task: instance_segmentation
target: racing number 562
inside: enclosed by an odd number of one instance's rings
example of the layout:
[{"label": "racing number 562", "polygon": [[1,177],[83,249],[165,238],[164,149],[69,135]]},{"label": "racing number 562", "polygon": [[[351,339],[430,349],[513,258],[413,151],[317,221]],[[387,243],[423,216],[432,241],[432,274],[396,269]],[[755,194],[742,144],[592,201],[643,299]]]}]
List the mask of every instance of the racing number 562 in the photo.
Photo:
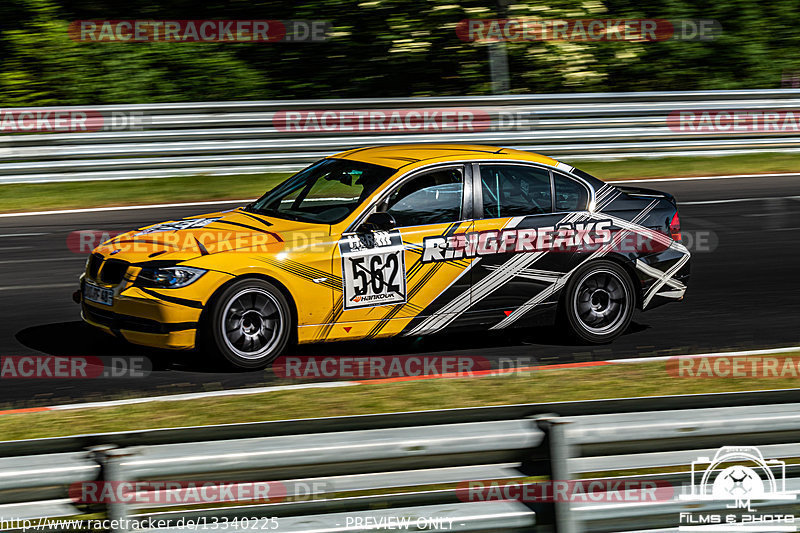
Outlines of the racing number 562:
[{"label": "racing number 562", "polygon": [[[386,256],[378,255],[371,256],[368,263],[366,257],[351,258],[351,265],[354,283],[354,291],[357,296],[362,296],[368,293],[371,287],[373,294],[379,294],[385,292],[391,292],[400,293],[401,287],[397,282],[397,278],[399,271],[399,263],[397,255],[391,254]],[[384,277],[385,270],[390,270],[389,276]]]}]

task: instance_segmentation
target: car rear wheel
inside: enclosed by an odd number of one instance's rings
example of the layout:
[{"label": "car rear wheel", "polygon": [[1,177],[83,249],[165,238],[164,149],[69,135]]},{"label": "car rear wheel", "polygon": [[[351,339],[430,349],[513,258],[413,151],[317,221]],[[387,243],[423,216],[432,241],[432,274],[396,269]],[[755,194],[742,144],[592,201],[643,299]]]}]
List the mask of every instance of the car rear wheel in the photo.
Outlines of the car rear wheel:
[{"label": "car rear wheel", "polygon": [[260,279],[246,279],[234,283],[223,290],[212,304],[206,325],[206,345],[221,356],[228,364],[241,369],[258,369],[266,367],[278,357],[286,347],[291,335],[292,316],[285,296],[272,284]]},{"label": "car rear wheel", "polygon": [[561,307],[562,322],[573,336],[582,341],[593,343],[608,343],[626,331],[631,321],[635,305],[634,286],[627,272],[620,266],[612,261],[598,260],[589,263],[575,272],[567,285]]}]

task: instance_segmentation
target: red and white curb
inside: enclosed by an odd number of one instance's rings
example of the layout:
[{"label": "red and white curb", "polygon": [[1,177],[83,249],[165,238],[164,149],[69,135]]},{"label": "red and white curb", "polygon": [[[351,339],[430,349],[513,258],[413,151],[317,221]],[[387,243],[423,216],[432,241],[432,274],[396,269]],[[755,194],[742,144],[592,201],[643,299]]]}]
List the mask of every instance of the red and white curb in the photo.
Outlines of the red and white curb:
[{"label": "red and white curb", "polygon": [[615,365],[659,362],[678,357],[683,358],[701,358],[742,357],[781,354],[800,351],[800,346],[779,348],[678,355],[646,357],[531,366],[473,371],[467,377],[462,373],[448,373],[429,375],[385,378],[362,380],[325,382],[249,388],[137,398],[96,402],[69,404],[41,407],[0,410],[1,415],[111,407],[159,402],[186,401],[222,397],[249,395],[292,390],[337,388],[364,385],[428,380],[496,376],[536,371],[586,368]]}]

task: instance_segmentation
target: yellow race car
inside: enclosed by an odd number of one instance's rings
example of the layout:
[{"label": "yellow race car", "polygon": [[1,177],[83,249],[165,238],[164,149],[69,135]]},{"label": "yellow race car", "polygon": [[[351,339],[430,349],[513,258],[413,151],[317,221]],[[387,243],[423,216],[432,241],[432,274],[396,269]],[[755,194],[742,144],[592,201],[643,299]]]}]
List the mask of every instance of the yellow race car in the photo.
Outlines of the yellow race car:
[{"label": "yellow race car", "polygon": [[262,368],[279,356],[290,342],[303,343],[429,334],[460,326],[495,330],[528,324],[535,314],[551,312],[568,333],[587,343],[605,343],[626,331],[635,308],[646,309],[683,298],[689,275],[689,252],[680,242],[680,225],[675,200],[670,195],[646,189],[613,186],[549,157],[500,147],[461,145],[407,145],[354,149],[320,160],[281,183],[256,201],[240,208],[158,224],[119,235],[97,247],[89,257],[77,296],[86,322],[133,343],[169,349],[203,349],[240,368]]}]

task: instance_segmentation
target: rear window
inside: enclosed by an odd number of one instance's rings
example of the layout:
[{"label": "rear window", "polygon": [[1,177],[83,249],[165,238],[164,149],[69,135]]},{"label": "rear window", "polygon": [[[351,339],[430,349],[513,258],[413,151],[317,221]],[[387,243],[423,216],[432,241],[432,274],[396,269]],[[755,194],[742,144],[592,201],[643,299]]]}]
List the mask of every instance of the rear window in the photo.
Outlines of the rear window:
[{"label": "rear window", "polygon": [[555,207],[556,211],[582,211],[587,209],[589,195],[586,187],[577,181],[557,173],[553,173],[555,197]]}]

